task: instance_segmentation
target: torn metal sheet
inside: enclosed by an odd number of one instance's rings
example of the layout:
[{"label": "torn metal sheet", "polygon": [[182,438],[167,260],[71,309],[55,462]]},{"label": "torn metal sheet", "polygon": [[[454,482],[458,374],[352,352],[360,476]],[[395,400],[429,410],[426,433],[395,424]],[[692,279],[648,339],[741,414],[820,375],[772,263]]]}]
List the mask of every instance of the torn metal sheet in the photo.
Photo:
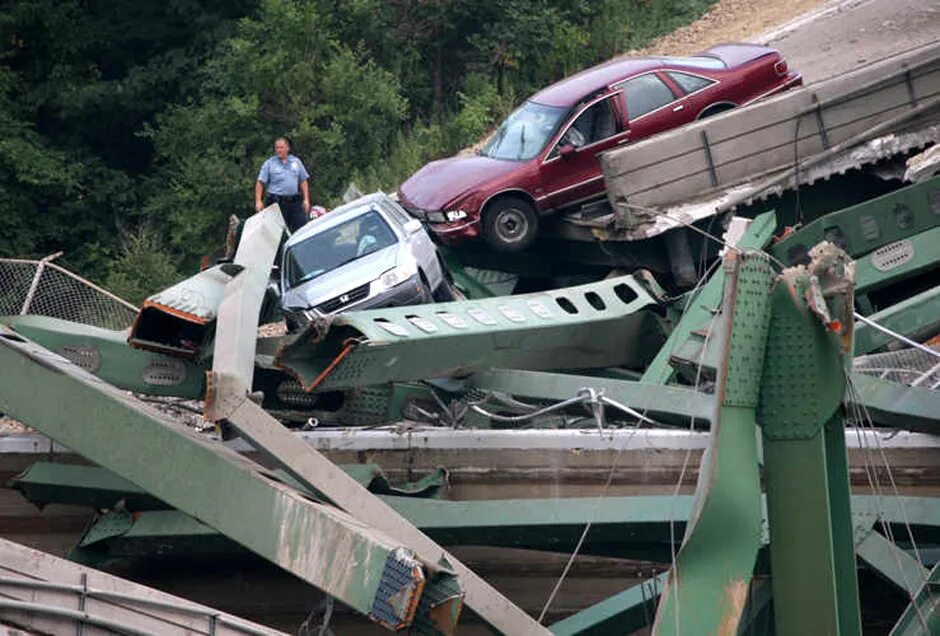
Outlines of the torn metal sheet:
[{"label": "torn metal sheet", "polygon": [[664,338],[658,317],[648,310],[656,305],[654,298],[630,275],[578,287],[500,298],[354,312],[311,323],[307,330],[283,346],[274,359],[277,365],[293,375],[308,391],[334,389],[466,374],[477,370],[498,367],[544,370],[623,366],[643,369],[659,348]]},{"label": "torn metal sheet", "polygon": [[852,350],[855,267],[849,256],[831,243],[822,242],[809,250],[810,264],[784,269],[773,292],[772,313],[761,380],[758,418],[763,436],[763,477],[766,485],[775,626],[778,634],[861,634],[861,629],[847,456],[844,433],[845,415],[843,404]]},{"label": "torn metal sheet", "polygon": [[[263,277],[267,280],[280,237],[285,227],[279,207],[274,204],[252,216],[246,221],[234,261],[213,266],[150,297],[144,302],[132,327],[128,342],[134,347],[189,357],[197,357],[205,354],[214,334],[215,322],[228,285],[248,267],[254,271],[248,274],[252,281],[241,281],[240,285],[256,286],[258,278]],[[231,341],[225,355],[234,356],[240,353],[245,346]],[[259,312],[264,289],[256,300]],[[257,321],[257,314],[251,318]]]}]

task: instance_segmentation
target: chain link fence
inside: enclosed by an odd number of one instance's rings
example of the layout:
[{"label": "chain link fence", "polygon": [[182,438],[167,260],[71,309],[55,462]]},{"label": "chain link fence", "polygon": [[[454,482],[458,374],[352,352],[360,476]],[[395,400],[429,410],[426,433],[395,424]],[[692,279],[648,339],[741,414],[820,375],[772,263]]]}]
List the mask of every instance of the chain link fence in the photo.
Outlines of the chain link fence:
[{"label": "chain link fence", "polygon": [[88,281],[51,262],[56,255],[40,260],[31,260],[0,258],[0,316],[21,315],[41,315],[114,330],[122,330],[131,326],[137,312],[136,307]]}]

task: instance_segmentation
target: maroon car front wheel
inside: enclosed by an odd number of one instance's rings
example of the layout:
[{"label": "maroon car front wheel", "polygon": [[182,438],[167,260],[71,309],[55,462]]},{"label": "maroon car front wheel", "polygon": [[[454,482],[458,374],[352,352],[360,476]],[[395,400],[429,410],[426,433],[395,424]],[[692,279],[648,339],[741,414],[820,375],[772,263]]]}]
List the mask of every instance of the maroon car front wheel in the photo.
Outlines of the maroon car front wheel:
[{"label": "maroon car front wheel", "polygon": [[485,241],[495,250],[503,252],[516,252],[525,250],[532,244],[538,234],[539,218],[533,206],[527,201],[518,197],[502,197],[490,203],[483,214],[483,232]]}]

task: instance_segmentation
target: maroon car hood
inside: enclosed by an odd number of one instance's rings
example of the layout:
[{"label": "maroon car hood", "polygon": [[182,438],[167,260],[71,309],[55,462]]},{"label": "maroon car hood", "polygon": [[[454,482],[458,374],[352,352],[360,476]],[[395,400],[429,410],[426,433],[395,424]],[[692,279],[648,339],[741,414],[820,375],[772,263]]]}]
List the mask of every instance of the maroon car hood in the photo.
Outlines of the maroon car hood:
[{"label": "maroon car hood", "polygon": [[444,206],[460,196],[490,180],[517,170],[524,164],[512,161],[491,159],[483,156],[477,156],[455,157],[428,163],[401,185],[398,191],[405,205],[429,211],[441,210]]}]

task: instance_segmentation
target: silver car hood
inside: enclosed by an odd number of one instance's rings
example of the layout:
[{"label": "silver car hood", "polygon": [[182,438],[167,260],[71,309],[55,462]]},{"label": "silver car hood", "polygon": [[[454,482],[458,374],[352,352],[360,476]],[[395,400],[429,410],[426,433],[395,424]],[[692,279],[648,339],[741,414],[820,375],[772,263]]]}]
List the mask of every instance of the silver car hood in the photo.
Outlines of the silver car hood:
[{"label": "silver car hood", "polygon": [[326,301],[364,285],[378,278],[385,272],[395,267],[398,263],[398,251],[404,247],[396,244],[355,260],[319,276],[287,291],[282,298],[282,306],[286,308],[312,308]]}]

